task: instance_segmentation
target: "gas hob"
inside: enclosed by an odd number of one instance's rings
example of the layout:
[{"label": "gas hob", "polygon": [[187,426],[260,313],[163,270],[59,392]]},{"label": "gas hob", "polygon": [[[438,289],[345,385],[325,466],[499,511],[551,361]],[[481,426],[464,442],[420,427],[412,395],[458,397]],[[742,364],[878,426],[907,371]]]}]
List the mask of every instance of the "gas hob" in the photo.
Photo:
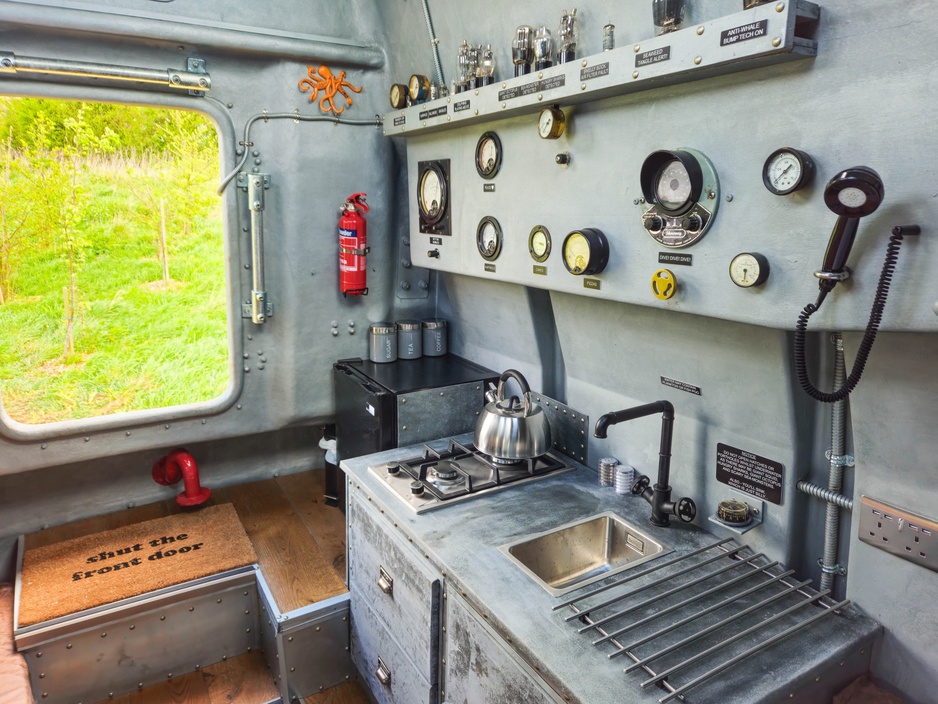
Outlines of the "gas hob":
[{"label": "gas hob", "polygon": [[425,444],[422,455],[408,459],[369,467],[369,472],[381,480],[413,511],[418,514],[443,507],[452,503],[541,478],[545,476],[573,469],[571,461],[551,452],[532,459],[508,463],[479,452],[473,445],[450,440],[447,450],[437,451]]}]

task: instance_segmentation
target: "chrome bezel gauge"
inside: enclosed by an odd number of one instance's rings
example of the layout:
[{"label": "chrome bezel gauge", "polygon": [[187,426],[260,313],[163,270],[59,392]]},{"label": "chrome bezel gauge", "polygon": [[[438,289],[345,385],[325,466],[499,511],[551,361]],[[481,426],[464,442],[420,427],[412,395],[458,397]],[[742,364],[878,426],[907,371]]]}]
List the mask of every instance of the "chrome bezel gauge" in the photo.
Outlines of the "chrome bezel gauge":
[{"label": "chrome bezel gauge", "polygon": [[[449,198],[450,194],[449,167],[449,159],[433,161],[418,162],[418,173],[416,190],[419,221],[419,232],[427,234],[450,235],[449,219]],[[439,185],[439,200],[434,208],[432,202],[428,202],[427,190],[430,185],[430,179],[435,179]]]},{"label": "chrome bezel gauge", "polygon": [[528,247],[530,255],[535,262],[542,263],[548,259],[551,252],[552,242],[550,233],[546,227],[542,225],[537,225],[531,230],[528,240]]},{"label": "chrome bezel gauge", "polygon": [[815,173],[815,166],[811,157],[805,152],[787,147],[783,147],[773,152],[766,160],[763,167],[763,182],[766,188],[773,194],[782,196],[787,195],[807,186],[811,181]]},{"label": "chrome bezel gauge", "polygon": [[660,150],[652,153],[645,159],[640,172],[640,182],[646,208],[642,215],[642,224],[650,236],[665,247],[678,248],[689,246],[704,236],[710,227],[718,209],[720,194],[718,177],[712,164],[706,156],[693,149],[684,148],[677,150]]},{"label": "chrome bezel gauge", "polygon": [[493,216],[485,216],[480,221],[477,227],[477,247],[480,255],[487,261],[493,261],[497,259],[501,252],[503,240],[503,236],[502,229],[498,221]]},{"label": "chrome bezel gauge", "polygon": [[502,161],[502,145],[500,139],[496,133],[491,131],[487,131],[481,135],[477,143],[475,151],[475,164],[478,174],[484,179],[491,179],[496,176],[500,168]]}]

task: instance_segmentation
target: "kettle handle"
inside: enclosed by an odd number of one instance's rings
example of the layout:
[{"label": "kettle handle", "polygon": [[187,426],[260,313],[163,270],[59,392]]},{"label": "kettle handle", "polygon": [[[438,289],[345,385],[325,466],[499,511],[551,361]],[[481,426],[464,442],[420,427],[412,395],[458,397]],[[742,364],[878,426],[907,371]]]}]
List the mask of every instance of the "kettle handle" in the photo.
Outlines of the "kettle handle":
[{"label": "kettle handle", "polygon": [[499,402],[505,400],[504,391],[506,383],[509,379],[513,379],[519,384],[524,402],[524,406],[523,417],[527,417],[532,413],[529,386],[523,375],[519,372],[510,368],[500,375],[497,393],[497,398]]}]

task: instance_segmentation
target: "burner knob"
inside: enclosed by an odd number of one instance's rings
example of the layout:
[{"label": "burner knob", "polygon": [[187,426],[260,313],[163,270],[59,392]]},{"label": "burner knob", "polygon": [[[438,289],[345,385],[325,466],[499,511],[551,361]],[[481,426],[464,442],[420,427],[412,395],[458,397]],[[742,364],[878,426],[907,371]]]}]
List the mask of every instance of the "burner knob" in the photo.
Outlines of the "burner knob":
[{"label": "burner knob", "polygon": [[393,476],[399,474],[401,467],[400,463],[389,463],[387,467],[387,474]]},{"label": "burner knob", "polygon": [[416,496],[421,496],[424,492],[424,487],[423,483],[417,480],[413,480],[410,485],[411,493]]}]

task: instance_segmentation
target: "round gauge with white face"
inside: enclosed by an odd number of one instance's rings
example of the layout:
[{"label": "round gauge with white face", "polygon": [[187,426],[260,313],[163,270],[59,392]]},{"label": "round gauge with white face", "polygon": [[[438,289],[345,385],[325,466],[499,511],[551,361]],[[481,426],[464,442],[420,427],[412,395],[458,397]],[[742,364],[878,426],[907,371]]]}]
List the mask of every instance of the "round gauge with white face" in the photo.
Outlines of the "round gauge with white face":
[{"label": "round gauge with white face", "polygon": [[763,167],[763,182],[767,189],[775,195],[787,195],[806,186],[813,177],[815,169],[813,161],[809,155],[796,149],[783,147],[770,154]]},{"label": "round gauge with white face", "polygon": [[552,106],[541,111],[538,118],[538,134],[543,139],[557,139],[563,134],[565,127],[565,116],[562,110],[556,106]]},{"label": "round gauge with white face", "polygon": [[546,227],[539,225],[533,228],[529,236],[528,247],[532,258],[538,263],[546,261],[550,254],[551,248],[551,237],[549,232]]},{"label": "round gauge with white face", "polygon": [[586,228],[582,230],[576,230],[568,234],[562,245],[562,255],[565,266],[570,273],[576,275],[595,275],[601,273],[607,265],[609,257],[609,245],[604,233],[594,228]]},{"label": "round gauge with white face", "polygon": [[420,175],[418,186],[418,201],[422,217],[431,224],[437,222],[444,213],[446,205],[447,189],[442,170],[432,165]]},{"label": "round gauge with white face", "polygon": [[389,91],[389,103],[393,109],[403,109],[406,105],[406,100],[408,93],[408,88],[401,84],[392,84],[392,85]]},{"label": "round gauge with white face", "polygon": [[477,244],[480,255],[487,261],[493,261],[498,258],[501,251],[503,238],[501,226],[496,219],[490,216],[487,216],[482,218],[477,228]]},{"label": "round gauge with white face", "polygon": [[735,256],[731,261],[729,267],[729,275],[734,284],[743,288],[747,288],[760,285],[765,282],[769,274],[769,263],[763,255],[755,253],[743,252]]},{"label": "round gauge with white face", "polygon": [[692,185],[690,176],[685,165],[678,160],[674,159],[666,163],[659,172],[656,179],[655,190],[657,202],[666,210],[675,211],[682,209],[690,200],[692,195]]},{"label": "round gauge with white face", "polygon": [[502,159],[502,147],[501,142],[498,136],[495,132],[486,132],[480,138],[476,146],[475,161],[477,171],[482,178],[487,179],[491,179],[495,177],[499,171]]}]

